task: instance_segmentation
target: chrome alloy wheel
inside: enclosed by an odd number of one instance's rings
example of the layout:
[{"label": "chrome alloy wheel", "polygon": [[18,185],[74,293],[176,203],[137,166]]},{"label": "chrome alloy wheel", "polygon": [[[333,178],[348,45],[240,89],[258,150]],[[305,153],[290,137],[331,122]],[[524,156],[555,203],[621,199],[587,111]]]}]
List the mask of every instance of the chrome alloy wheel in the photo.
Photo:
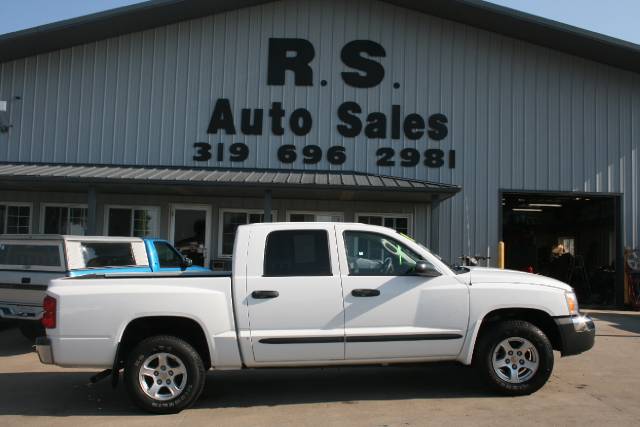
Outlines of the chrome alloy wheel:
[{"label": "chrome alloy wheel", "polygon": [[178,397],[184,390],[187,383],[187,373],[186,368],[182,360],[173,354],[165,353],[155,353],[147,358],[142,365],[139,371],[139,383],[141,388],[147,396],[155,400],[166,401]]},{"label": "chrome alloy wheel", "polygon": [[492,354],[492,364],[494,371],[498,377],[504,381],[512,384],[516,384],[525,382],[533,377],[539,368],[540,364],[540,360],[537,349],[531,342],[526,339],[519,337],[510,337],[502,341],[496,346]]}]

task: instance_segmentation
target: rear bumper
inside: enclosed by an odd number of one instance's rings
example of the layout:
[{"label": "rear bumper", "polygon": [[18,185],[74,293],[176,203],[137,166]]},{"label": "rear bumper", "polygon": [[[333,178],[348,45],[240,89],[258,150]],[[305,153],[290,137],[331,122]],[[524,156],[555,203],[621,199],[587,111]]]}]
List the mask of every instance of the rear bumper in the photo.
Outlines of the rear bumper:
[{"label": "rear bumper", "polygon": [[0,302],[0,318],[8,319],[31,320],[37,321],[41,319],[43,312],[42,306],[38,305],[29,305],[17,303]]},{"label": "rear bumper", "polygon": [[559,331],[562,342],[562,356],[566,356],[578,354],[587,351],[593,347],[595,340],[595,325],[593,321],[589,316],[582,315],[574,316],[559,317],[554,319]]},{"label": "rear bumper", "polygon": [[48,337],[38,337],[36,339],[35,348],[41,363],[46,364],[53,364],[54,362],[51,342]]}]

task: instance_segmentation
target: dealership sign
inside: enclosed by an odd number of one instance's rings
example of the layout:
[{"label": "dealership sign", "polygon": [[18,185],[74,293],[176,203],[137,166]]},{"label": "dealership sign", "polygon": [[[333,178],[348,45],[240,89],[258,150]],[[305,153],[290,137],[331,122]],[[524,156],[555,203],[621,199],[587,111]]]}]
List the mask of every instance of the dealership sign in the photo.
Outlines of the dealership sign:
[{"label": "dealership sign", "polygon": [[[411,140],[443,140],[448,134],[447,117],[439,112],[425,117],[415,113],[404,114],[400,105],[391,105],[388,111],[365,112],[356,101],[344,101],[338,106],[336,131],[345,138],[353,138],[363,135],[368,139],[398,140],[404,138]],[[262,135],[268,132],[278,136],[290,132],[297,136],[305,136],[313,129],[314,119],[310,111],[305,108],[297,108],[288,112],[280,102],[273,102],[269,108],[242,108],[239,117],[234,116],[231,101],[226,98],[219,98],[215,103],[207,130],[207,134],[248,135]],[[313,71],[310,65],[315,56],[315,49],[309,40],[295,38],[270,38],[269,42],[267,84],[271,86],[284,86],[286,71],[293,72],[295,86],[314,86]],[[376,42],[368,40],[355,40],[345,44],[340,53],[342,63],[355,71],[341,71],[341,78],[347,86],[364,89],[373,88],[381,84],[385,76],[385,68],[375,59],[387,56],[384,47]],[[378,166],[394,166],[397,160],[401,166],[411,167],[421,164],[428,167],[442,167],[446,163],[449,168],[455,168],[455,150],[450,150],[445,154],[444,150],[432,148],[421,151],[414,148],[404,148],[397,153],[393,147],[381,147],[376,152]],[[277,153],[278,160],[283,163],[301,161],[306,164],[315,164],[326,158],[328,162],[339,165],[346,161],[348,154],[343,146],[333,146],[324,151],[317,145],[305,145],[299,154],[295,145],[287,144],[280,147]],[[249,147],[243,143],[233,143],[225,150],[225,143],[218,143],[215,149],[210,143],[198,142],[194,144],[196,151],[193,161],[207,161],[213,158],[218,161],[228,159],[233,162],[242,162],[250,156]],[[326,86],[327,82],[323,79],[319,85]],[[395,90],[400,87],[399,83],[394,83]]]}]

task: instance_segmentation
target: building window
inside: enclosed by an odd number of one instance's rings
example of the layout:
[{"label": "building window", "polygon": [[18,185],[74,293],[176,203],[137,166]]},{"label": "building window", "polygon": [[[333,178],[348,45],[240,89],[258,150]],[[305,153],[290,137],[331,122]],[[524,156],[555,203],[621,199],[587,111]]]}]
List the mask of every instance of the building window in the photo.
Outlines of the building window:
[{"label": "building window", "polygon": [[135,207],[109,206],[106,210],[106,228],[108,236],[143,237],[154,237],[158,235],[159,211],[161,210],[157,207]]},{"label": "building window", "polygon": [[44,205],[42,209],[42,229],[45,234],[58,234],[85,235],[87,228],[87,209],[86,205]]},{"label": "building window", "polygon": [[[222,257],[227,257],[233,255],[233,247],[236,231],[238,226],[247,224],[264,222],[264,212],[261,210],[221,210],[220,218],[218,254]],[[272,219],[274,222],[277,218],[277,212],[272,210]]]},{"label": "building window", "polygon": [[412,232],[411,227],[411,215],[393,214],[370,214],[357,214],[357,222],[372,225],[382,226],[393,229],[398,232],[409,236]]},{"label": "building window", "polygon": [[288,211],[288,221],[293,222],[343,222],[344,218],[343,214],[338,212],[324,212],[302,211]]},{"label": "building window", "polygon": [[328,236],[326,230],[286,230],[272,232],[267,236],[264,263],[264,276],[269,277],[304,276],[326,276],[331,275],[328,240]]},{"label": "building window", "polygon": [[31,205],[25,204],[0,204],[0,234],[29,234],[31,231]]}]

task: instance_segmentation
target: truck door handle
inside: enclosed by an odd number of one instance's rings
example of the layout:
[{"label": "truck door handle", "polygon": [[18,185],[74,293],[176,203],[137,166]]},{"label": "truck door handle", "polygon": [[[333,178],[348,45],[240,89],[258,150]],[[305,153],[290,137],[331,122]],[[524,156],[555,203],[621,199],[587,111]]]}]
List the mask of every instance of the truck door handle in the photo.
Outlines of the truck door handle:
[{"label": "truck door handle", "polygon": [[378,296],[380,295],[380,291],[376,289],[355,289],[350,293],[355,297],[371,297]]},{"label": "truck door handle", "polygon": [[258,291],[253,291],[251,295],[254,299],[264,299],[275,298],[279,296],[279,292],[278,291],[266,290],[256,290]]}]

